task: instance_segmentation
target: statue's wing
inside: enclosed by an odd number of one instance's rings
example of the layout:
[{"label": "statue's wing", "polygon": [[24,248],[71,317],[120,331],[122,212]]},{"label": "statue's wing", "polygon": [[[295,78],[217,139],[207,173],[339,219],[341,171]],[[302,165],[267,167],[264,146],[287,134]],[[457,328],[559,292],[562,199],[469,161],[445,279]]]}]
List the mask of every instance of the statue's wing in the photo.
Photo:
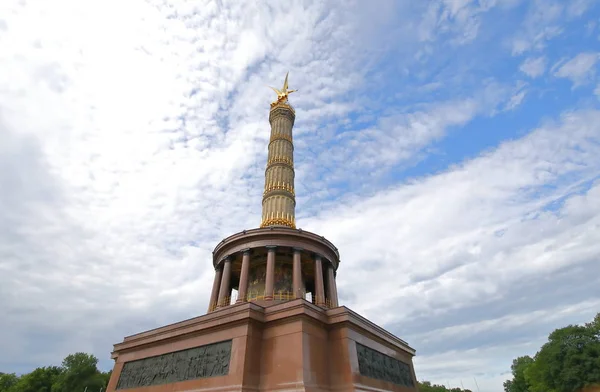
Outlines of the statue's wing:
[{"label": "statue's wing", "polygon": [[278,96],[279,96],[283,95],[281,91],[273,87],[269,86],[269,87],[275,91]]},{"label": "statue's wing", "polygon": [[288,87],[288,80],[289,70],[286,74],[286,75],[284,83],[282,90],[283,91],[287,91]]}]

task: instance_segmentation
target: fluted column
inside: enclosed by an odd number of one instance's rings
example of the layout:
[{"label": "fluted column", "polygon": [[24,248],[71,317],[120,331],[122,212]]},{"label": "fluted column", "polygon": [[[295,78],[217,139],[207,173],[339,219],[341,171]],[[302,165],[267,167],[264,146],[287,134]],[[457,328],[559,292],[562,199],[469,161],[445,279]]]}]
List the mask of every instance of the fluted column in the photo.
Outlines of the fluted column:
[{"label": "fluted column", "polygon": [[222,271],[221,267],[217,266],[215,270],[215,274],[212,288],[208,311],[209,312],[213,311],[216,308],[217,304],[220,286],[221,283]]},{"label": "fluted column", "polygon": [[327,269],[328,289],[328,297],[331,307],[337,307],[338,305],[337,289],[336,285],[334,268],[332,264],[328,263]]},{"label": "fluted column", "polygon": [[301,261],[301,256],[302,248],[294,248],[293,259],[293,286],[294,298],[302,298],[302,282]]},{"label": "fluted column", "polygon": [[274,226],[280,225],[295,228],[295,201],[294,180],[295,174],[293,160],[293,137],[292,133],[295,117],[294,109],[287,103],[282,102],[273,105],[270,112],[269,119],[271,126],[271,135],[268,150],[267,166],[265,172],[265,181],[262,205],[262,214],[261,227]]},{"label": "fluted column", "polygon": [[246,302],[247,298],[248,281],[250,258],[250,249],[243,250],[241,271],[240,276],[240,280],[238,294],[238,298],[236,303],[242,302]]},{"label": "fluted column", "polygon": [[265,299],[272,300],[274,293],[274,285],[275,263],[275,254],[276,246],[267,246],[268,251],[267,256],[266,274],[265,291]]},{"label": "fluted column", "polygon": [[227,257],[223,264],[223,270],[219,292],[218,299],[218,307],[226,306],[230,304],[225,302],[230,292],[231,288],[230,284],[231,276],[231,258]]},{"label": "fluted column", "polygon": [[325,301],[324,285],[323,276],[322,263],[322,259],[320,255],[315,255],[315,266],[314,270],[315,274],[314,278],[315,284],[315,305],[323,305]]}]

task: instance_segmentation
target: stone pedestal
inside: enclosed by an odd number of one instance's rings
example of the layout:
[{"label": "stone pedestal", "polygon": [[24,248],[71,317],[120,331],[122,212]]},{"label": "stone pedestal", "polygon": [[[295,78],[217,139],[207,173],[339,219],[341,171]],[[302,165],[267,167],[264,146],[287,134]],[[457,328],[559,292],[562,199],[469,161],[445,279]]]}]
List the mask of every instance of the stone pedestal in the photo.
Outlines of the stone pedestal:
[{"label": "stone pedestal", "polygon": [[263,308],[255,303],[240,303],[188,320],[127,337],[115,346],[112,355],[116,363],[106,392],[121,391],[136,392],[265,391],[417,391],[412,359],[415,353],[408,344],[345,307],[323,309],[300,298]]}]

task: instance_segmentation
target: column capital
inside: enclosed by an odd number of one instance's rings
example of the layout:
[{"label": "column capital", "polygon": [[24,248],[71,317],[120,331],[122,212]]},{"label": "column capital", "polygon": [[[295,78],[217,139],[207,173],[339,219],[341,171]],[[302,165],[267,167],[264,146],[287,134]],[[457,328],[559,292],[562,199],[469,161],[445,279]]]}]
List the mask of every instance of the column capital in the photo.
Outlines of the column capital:
[{"label": "column capital", "polygon": [[318,253],[314,253],[314,256],[315,260],[318,259],[322,260],[326,258],[322,255]]},{"label": "column capital", "polygon": [[251,250],[250,248],[244,248],[246,249],[242,249],[240,252],[243,254],[249,254]]},{"label": "column capital", "polygon": [[274,250],[278,247],[275,245],[269,245],[265,246],[268,250],[269,251],[276,251]]},{"label": "column capital", "polygon": [[294,247],[292,248],[294,252],[302,252],[304,249],[300,247]]}]

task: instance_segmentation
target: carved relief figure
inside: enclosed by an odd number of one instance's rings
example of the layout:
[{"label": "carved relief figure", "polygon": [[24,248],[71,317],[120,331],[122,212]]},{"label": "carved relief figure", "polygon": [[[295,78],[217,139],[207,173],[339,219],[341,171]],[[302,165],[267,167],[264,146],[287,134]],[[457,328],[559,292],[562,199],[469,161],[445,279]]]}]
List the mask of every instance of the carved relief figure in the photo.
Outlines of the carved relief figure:
[{"label": "carved relief figure", "polygon": [[364,376],[389,382],[399,385],[413,387],[414,383],[409,365],[403,362],[360,344],[356,343],[360,374]]},{"label": "carved relief figure", "polygon": [[124,363],[117,385],[117,390],[172,383],[207,377],[228,375],[229,369],[229,363],[231,356],[231,350],[232,340],[227,341],[147,358]]}]

